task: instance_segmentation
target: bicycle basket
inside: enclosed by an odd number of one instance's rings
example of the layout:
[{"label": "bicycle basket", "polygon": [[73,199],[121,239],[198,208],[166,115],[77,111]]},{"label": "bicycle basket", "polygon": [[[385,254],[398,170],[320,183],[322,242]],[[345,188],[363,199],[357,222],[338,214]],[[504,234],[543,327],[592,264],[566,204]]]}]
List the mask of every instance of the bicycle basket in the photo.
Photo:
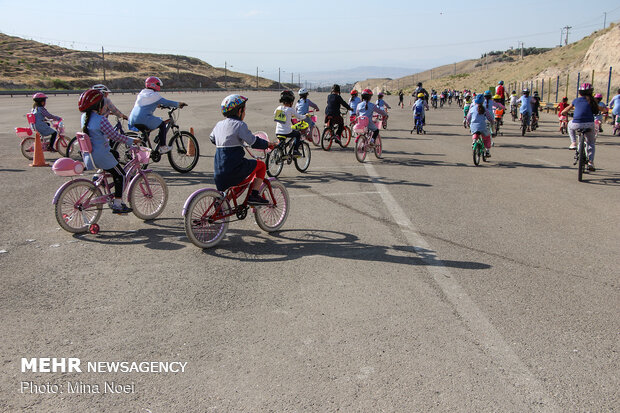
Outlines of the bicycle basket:
[{"label": "bicycle basket", "polygon": [[357,122],[354,126],[354,131],[358,133],[363,133],[367,127],[369,123],[369,118],[365,116],[362,116],[358,117]]},{"label": "bicycle basket", "polygon": [[150,159],[150,157],[151,149],[147,147],[140,147],[138,152],[137,150],[136,155],[136,156],[138,160],[141,164],[148,164]]}]

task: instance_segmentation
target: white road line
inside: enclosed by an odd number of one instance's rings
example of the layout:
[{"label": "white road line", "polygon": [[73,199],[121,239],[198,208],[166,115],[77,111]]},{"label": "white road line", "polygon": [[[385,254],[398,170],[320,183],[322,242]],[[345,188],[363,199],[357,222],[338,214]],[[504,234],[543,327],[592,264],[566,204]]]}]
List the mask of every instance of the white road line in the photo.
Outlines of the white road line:
[{"label": "white road line", "polygon": [[331,197],[344,196],[355,196],[365,194],[379,194],[379,192],[377,191],[359,191],[357,192],[349,192],[333,193],[311,194],[304,194],[292,195],[289,197],[294,198],[314,197],[321,196]]},{"label": "white road line", "polygon": [[537,406],[541,409],[555,411],[559,410],[553,399],[506,342],[501,335],[451,274],[449,270],[436,257],[433,249],[420,234],[384,184],[378,180],[379,176],[372,164],[366,162],[365,166],[369,176],[378,190],[385,205],[409,243],[427,264],[427,269],[443,293],[480,344],[483,351],[498,363],[497,373],[504,375],[506,380],[513,385],[526,400],[528,407]]}]

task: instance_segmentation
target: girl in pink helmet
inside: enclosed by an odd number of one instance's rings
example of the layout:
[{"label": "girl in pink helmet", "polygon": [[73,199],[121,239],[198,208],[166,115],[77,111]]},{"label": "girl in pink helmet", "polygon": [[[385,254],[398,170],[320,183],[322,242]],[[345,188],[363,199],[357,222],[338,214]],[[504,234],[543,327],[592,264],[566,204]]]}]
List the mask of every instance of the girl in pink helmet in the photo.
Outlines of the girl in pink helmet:
[{"label": "girl in pink helmet", "polygon": [[170,151],[171,147],[166,145],[167,122],[165,122],[160,118],[153,115],[154,111],[159,105],[182,108],[187,105],[186,103],[173,101],[165,99],[158,93],[163,85],[163,83],[158,77],[150,76],[145,81],[145,88],[138,95],[134,107],[129,116],[129,127],[132,128],[153,130],[159,128],[156,150],[163,154]]},{"label": "girl in pink helmet", "polygon": [[51,136],[50,140],[49,151],[51,152],[55,152],[54,145],[57,135],[57,131],[50,126],[46,121],[47,119],[61,122],[63,118],[50,114],[45,107],[47,98],[48,98],[43,92],[39,92],[33,95],[33,100],[34,102],[32,112],[35,116],[35,129],[42,137]]},{"label": "girl in pink helmet", "polygon": [[570,105],[562,111],[562,115],[568,115],[569,112],[574,109],[573,119],[568,123],[568,130],[571,141],[570,149],[575,149],[579,152],[579,148],[576,141],[576,133],[577,129],[587,129],[585,136],[587,145],[586,150],[588,158],[588,165],[587,167],[589,171],[595,171],[594,162],[596,135],[594,129],[594,116],[599,113],[600,109],[592,94],[593,88],[590,83],[583,83],[579,89],[579,97],[572,101]]}]

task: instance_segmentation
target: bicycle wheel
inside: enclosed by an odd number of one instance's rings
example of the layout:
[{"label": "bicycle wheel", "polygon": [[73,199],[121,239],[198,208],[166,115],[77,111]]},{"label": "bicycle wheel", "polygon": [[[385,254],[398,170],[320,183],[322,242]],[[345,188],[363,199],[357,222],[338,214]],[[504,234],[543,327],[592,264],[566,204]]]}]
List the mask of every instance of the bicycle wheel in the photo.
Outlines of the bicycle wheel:
[{"label": "bicycle wheel", "polygon": [[525,135],[527,128],[527,123],[525,117],[523,117],[521,124],[521,132],[522,136],[526,136]]},{"label": "bicycle wheel", "polygon": [[266,184],[261,187],[260,194],[266,199],[270,201],[270,205],[258,207],[254,208],[255,219],[259,227],[265,231],[270,232],[276,231],[282,227],[286,220],[289,212],[290,201],[288,192],[283,184],[275,179],[270,181],[272,196]]},{"label": "bicycle wheel", "polygon": [[355,151],[356,159],[360,162],[364,162],[366,155],[366,137],[364,136],[358,136],[358,138],[356,138],[355,147]]},{"label": "bicycle wheel", "polygon": [[266,155],[266,160],[265,160],[267,168],[267,174],[271,177],[277,177],[281,172],[284,164],[283,157],[283,150],[279,147],[275,147],[271,152]]},{"label": "bicycle wheel", "polygon": [[56,150],[56,151],[62,155],[63,154],[67,153],[69,141],[65,136],[61,136],[63,137],[58,137],[55,142]]},{"label": "bicycle wheel", "polygon": [[311,151],[310,146],[306,141],[302,141],[300,145],[299,150],[301,152],[302,156],[298,158],[294,158],[294,162],[296,169],[300,172],[304,172],[308,169],[311,159]]},{"label": "bicycle wheel", "polygon": [[351,128],[347,126],[344,126],[340,142],[341,147],[345,148],[349,145],[351,138]]},{"label": "bicycle wheel", "polygon": [[383,119],[382,124],[383,129],[387,129],[387,119]]},{"label": "bicycle wheel", "polygon": [[34,147],[35,139],[33,138],[25,138],[21,143],[20,147],[22,155],[27,159],[32,160],[34,155]]},{"label": "bicycle wheel", "polygon": [[128,201],[133,209],[134,215],[143,220],[152,220],[161,214],[167,204],[168,196],[168,188],[163,178],[155,172],[150,171],[141,175],[137,175],[131,182],[128,189]]},{"label": "bicycle wheel", "polygon": [[586,152],[585,148],[584,135],[580,134],[578,142],[578,158],[578,181],[581,182],[583,178],[583,174],[585,169],[586,161]]},{"label": "bicycle wheel", "polygon": [[[226,232],[228,225],[229,217],[225,217],[214,221],[212,218],[215,213],[221,214],[226,213],[229,209],[229,205],[220,192],[212,189],[197,194],[191,201],[186,212],[184,220],[185,231],[187,236],[193,244],[200,248],[211,248],[218,244],[223,238]],[[225,203],[222,207],[223,202]]]},{"label": "bicycle wheel", "polygon": [[173,136],[169,143],[172,148],[170,152],[168,152],[168,159],[173,169],[181,173],[186,173],[192,170],[196,165],[199,159],[199,147],[197,139],[189,132],[185,131],[181,131]]},{"label": "bicycle wheel", "polygon": [[310,131],[313,144],[318,147],[319,145],[320,147],[321,139],[321,135],[317,126],[315,125],[313,125],[311,131]]},{"label": "bicycle wheel", "polygon": [[102,204],[92,205],[85,209],[83,208],[83,204],[90,199],[100,197],[101,193],[100,189],[91,182],[84,180],[76,180],[63,189],[55,206],[55,214],[58,224],[65,230],[72,233],[83,233],[88,231],[90,225],[96,223],[99,219],[102,213]]},{"label": "bicycle wheel", "polygon": [[331,147],[333,139],[333,130],[330,128],[332,127],[328,127],[324,129],[321,139],[321,146],[323,150],[328,151],[332,148]]},{"label": "bicycle wheel", "polygon": [[375,155],[377,159],[381,159],[382,155],[382,140],[380,134],[378,134],[375,140],[374,151]]},{"label": "bicycle wheel", "polygon": [[480,162],[482,152],[479,141],[474,141],[473,146],[472,144],[473,161],[476,167],[477,166],[481,163]]},{"label": "bicycle wheel", "polygon": [[70,140],[66,149],[66,151],[65,156],[72,159],[77,160],[82,160],[82,154],[80,150],[79,143],[76,136]]}]

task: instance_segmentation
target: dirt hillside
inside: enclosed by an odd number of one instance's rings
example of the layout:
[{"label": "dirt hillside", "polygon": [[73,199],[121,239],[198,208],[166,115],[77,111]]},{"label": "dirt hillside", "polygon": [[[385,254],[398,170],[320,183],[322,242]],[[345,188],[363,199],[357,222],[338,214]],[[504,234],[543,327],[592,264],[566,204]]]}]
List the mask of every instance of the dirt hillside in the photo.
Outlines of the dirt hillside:
[{"label": "dirt hillside", "polygon": [[[0,89],[76,89],[85,88],[104,81],[102,59],[101,53],[78,51],[11,36],[0,33]],[[257,78],[253,76],[213,67],[199,59],[185,56],[138,53],[105,53],[105,82],[111,89],[136,89],[141,87],[145,78],[151,75],[156,75],[162,79],[167,88],[218,88],[257,87]],[[277,82],[268,79],[258,78],[258,88],[277,88]]]}]

